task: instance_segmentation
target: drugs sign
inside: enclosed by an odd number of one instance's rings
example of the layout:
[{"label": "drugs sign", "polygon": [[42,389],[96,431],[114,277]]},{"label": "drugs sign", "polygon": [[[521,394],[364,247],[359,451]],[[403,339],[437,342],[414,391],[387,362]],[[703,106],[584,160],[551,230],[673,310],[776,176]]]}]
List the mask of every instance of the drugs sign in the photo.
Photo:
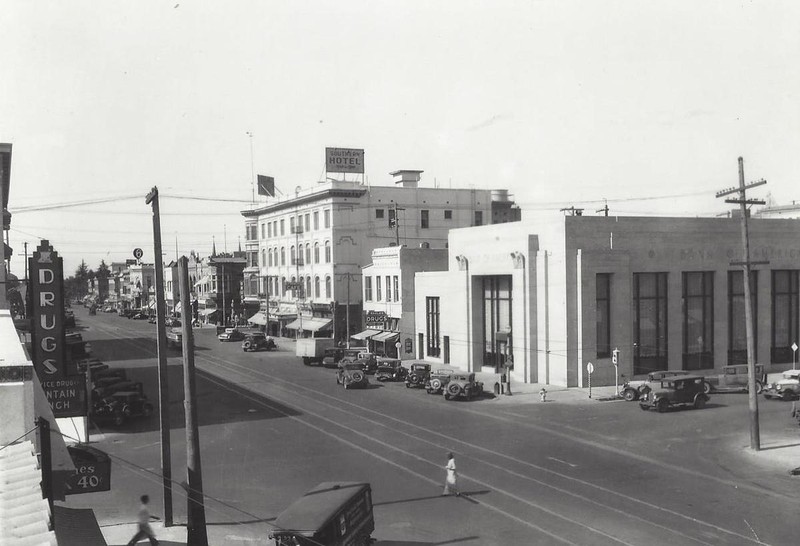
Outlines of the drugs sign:
[{"label": "drugs sign", "polygon": [[29,260],[31,299],[33,320],[32,341],[33,363],[40,380],[60,378],[78,370],[66,370],[65,312],[63,293],[63,262],[46,239],[42,241]]},{"label": "drugs sign", "polygon": [[351,173],[364,173],[364,149],[326,148],[326,172]]}]

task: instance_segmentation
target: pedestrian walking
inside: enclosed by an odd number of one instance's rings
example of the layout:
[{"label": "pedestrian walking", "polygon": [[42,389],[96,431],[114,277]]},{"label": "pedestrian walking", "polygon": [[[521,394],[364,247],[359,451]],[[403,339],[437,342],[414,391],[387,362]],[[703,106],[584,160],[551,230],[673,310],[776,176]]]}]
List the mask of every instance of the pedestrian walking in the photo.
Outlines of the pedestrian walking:
[{"label": "pedestrian walking", "polygon": [[446,478],[444,488],[442,495],[447,496],[453,494],[460,497],[460,492],[457,483],[457,473],[455,460],[452,452],[448,454],[448,461],[444,468],[446,471]]},{"label": "pedestrian walking", "polygon": [[150,519],[158,520],[159,518],[150,514],[148,509],[149,497],[148,495],[143,495],[140,497],[141,505],[138,514],[138,528],[137,532],[128,543],[128,546],[132,546],[142,539],[145,538],[149,539],[150,545],[158,545],[159,541],[155,538],[155,534],[150,526]]}]

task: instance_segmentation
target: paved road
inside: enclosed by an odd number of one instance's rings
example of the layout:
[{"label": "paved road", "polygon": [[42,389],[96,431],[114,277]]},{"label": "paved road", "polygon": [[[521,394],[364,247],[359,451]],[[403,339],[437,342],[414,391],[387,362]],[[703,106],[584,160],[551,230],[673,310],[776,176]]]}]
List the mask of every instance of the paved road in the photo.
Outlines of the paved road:
[{"label": "paved road", "polygon": [[[714,395],[708,409],[660,414],[640,411],[635,403],[610,402],[587,405],[500,403],[489,398],[470,402],[451,402],[399,384],[377,384],[366,390],[344,390],[335,384],[333,370],[303,366],[292,354],[293,342],[279,340],[280,352],[243,354],[238,343],[217,343],[212,329],[196,330],[198,385],[204,481],[208,522],[227,528],[226,541],[265,544],[271,520],[294,499],[319,482],[333,479],[368,481],[373,485],[378,544],[761,544],[796,544],[796,495],[793,481],[743,468],[729,452],[741,443],[746,422],[746,395]],[[105,429],[91,439],[116,458],[113,492],[71,497],[69,505],[94,507],[102,525],[132,521],[137,494],[146,489],[154,499],[154,509],[160,511],[158,418],[119,430]],[[155,326],[110,315],[85,316],[78,314],[97,355],[114,366],[126,366],[156,399]],[[180,358],[170,358],[173,477],[182,481],[185,471]],[[446,451],[455,452],[465,497],[440,497]],[[781,423],[785,406],[762,404],[762,422]],[[176,522],[185,519],[185,499],[175,492]]]}]

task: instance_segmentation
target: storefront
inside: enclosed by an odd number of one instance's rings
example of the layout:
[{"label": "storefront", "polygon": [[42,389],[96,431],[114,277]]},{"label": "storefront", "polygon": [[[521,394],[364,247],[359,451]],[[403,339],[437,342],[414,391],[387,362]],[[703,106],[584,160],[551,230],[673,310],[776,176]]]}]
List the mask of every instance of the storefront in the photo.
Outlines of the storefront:
[{"label": "storefront", "polygon": [[[743,275],[740,219],[732,218],[568,217],[451,230],[447,272],[418,272],[415,282],[416,338],[419,358],[476,371],[511,372],[512,380],[581,387],[588,383],[587,364],[592,362],[592,384],[613,385],[618,375],[638,376],[657,369],[709,372],[745,359]],[[800,338],[798,325],[800,258],[800,219],[749,219],[751,260],[769,262],[755,267],[751,278],[757,362],[766,363],[769,371],[780,371],[792,363],[791,345]],[[620,351],[616,369],[611,359],[614,348]]]}]

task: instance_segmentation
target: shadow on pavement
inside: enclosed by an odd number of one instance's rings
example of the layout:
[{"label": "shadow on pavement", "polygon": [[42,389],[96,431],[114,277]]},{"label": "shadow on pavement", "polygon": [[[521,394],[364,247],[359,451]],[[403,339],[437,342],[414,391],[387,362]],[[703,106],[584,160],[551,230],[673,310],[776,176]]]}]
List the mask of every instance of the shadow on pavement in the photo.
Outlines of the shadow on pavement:
[{"label": "shadow on pavement", "polygon": [[[157,359],[157,344],[154,331],[153,337],[145,337],[127,338],[123,340],[115,339],[92,339],[88,340],[92,348],[93,354],[102,361],[111,364],[115,362],[129,360],[136,360]],[[168,348],[167,357],[181,356],[181,349]],[[208,349],[202,346],[195,345],[195,351],[207,351]]]},{"label": "shadow on pavement", "polygon": [[[281,418],[300,415],[296,410],[276,401],[216,376],[196,370],[196,399],[199,425],[203,426]],[[143,432],[159,430],[159,421],[158,370],[156,365],[129,370],[129,380],[143,382],[145,394],[156,409],[150,418],[134,418],[119,427],[113,427],[107,422],[95,423],[105,432]],[[181,366],[172,365],[168,366],[168,379],[170,394],[170,425],[172,429],[182,429],[185,425],[183,406],[183,370]]]},{"label": "shadow on pavement", "polygon": [[437,542],[400,541],[395,541],[391,540],[387,541],[379,540],[373,543],[376,546],[443,546],[452,544],[456,544],[475,541],[477,544],[480,540],[480,536],[469,536],[460,538]]},{"label": "shadow on pavement", "polygon": [[[444,495],[430,495],[432,496],[419,497],[407,499],[401,499],[374,503],[373,506],[385,506],[406,503],[428,500],[439,499]],[[461,492],[461,497],[470,500],[469,497],[491,493],[491,490],[479,490],[477,491],[465,491]]]}]

